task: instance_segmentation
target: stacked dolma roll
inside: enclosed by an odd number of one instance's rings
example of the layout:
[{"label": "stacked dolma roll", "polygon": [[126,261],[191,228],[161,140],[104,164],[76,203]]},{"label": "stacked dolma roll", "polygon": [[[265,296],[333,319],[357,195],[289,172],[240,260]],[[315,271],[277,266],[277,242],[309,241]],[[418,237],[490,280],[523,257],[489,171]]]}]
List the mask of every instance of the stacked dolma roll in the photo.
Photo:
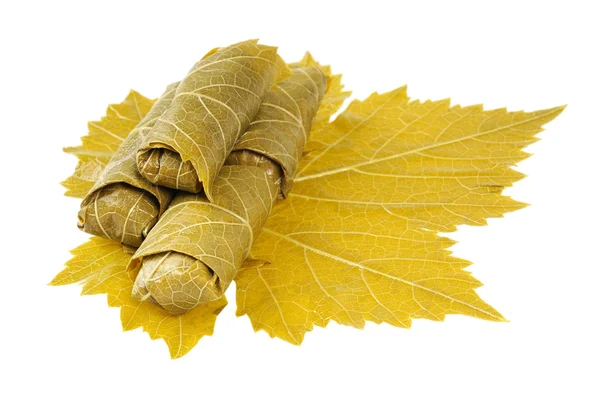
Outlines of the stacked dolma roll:
[{"label": "stacked dolma roll", "polygon": [[102,172],[95,184],[83,199],[78,216],[78,227],[86,232],[119,242],[129,246],[138,247],[149,231],[156,223],[159,217],[167,208],[174,195],[172,190],[152,184],[139,174],[136,161],[136,153],[146,136],[153,127],[158,119],[171,103],[179,84],[175,83],[168,86],[165,92],[154,105],[149,112],[126,138]]},{"label": "stacked dolma roll", "polygon": [[203,192],[195,195],[180,193],[133,257],[131,268],[141,266],[133,290],[134,298],[151,300],[174,314],[183,313],[201,304],[221,297],[235,276],[249,252],[253,242],[266,220],[277,197],[289,192],[312,122],[326,89],[327,79],[319,67],[295,68],[291,77],[280,83],[266,95],[256,116],[249,128],[239,139],[214,182],[212,201]]},{"label": "stacked dolma roll", "polygon": [[249,253],[254,240],[264,224],[275,201],[284,198],[290,190],[314,118],[327,88],[327,78],[318,66],[288,68],[273,48],[248,41],[212,51],[193,67],[181,82],[170,86],[146,117],[126,139],[82,204],[80,222],[83,230],[133,246],[139,246],[128,268],[137,274],[132,294],[137,300],[149,300],[173,314],[180,314],[204,303],[219,299],[224,293]]}]

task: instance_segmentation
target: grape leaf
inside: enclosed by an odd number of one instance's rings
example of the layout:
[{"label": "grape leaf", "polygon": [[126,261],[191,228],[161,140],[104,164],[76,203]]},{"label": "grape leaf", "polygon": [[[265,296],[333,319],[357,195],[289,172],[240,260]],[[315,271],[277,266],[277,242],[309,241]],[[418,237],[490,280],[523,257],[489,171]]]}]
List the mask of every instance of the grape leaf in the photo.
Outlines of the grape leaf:
[{"label": "grape leaf", "polygon": [[414,317],[442,321],[447,314],[464,314],[487,320],[504,321],[503,316],[479,298],[474,289],[482,284],[464,270],[470,262],[453,257],[448,249],[454,242],[436,234],[455,230],[458,224],[485,225],[485,220],[526,206],[502,194],[503,189],[524,176],[510,167],[528,156],[521,148],[535,141],[541,126],[557,116],[563,107],[534,112],[508,112],[504,109],[484,111],[480,105],[467,107],[451,106],[449,100],[420,102],[410,101],[403,87],[384,94],[374,94],[363,101],[353,101],[334,122],[314,131],[288,199],[277,203],[251,251],[252,260],[236,276],[238,315],[248,314],[255,329],[298,345],[313,325],[325,326],[330,320],[362,329],[366,320],[409,328]]},{"label": "grape leaf", "polygon": [[89,241],[72,250],[73,258],[66,263],[65,268],[52,280],[51,285],[62,285],[83,282],[82,295],[107,294],[108,306],[121,308],[121,320],[124,331],[131,330],[141,327],[154,339],[162,339],[167,343],[172,359],[179,358],[191,350],[203,336],[212,335],[217,316],[227,303],[224,297],[181,315],[175,316],[149,302],[133,300],[131,292],[136,275],[125,271],[132,255],[125,247],[118,243],[99,237],[91,237]]}]

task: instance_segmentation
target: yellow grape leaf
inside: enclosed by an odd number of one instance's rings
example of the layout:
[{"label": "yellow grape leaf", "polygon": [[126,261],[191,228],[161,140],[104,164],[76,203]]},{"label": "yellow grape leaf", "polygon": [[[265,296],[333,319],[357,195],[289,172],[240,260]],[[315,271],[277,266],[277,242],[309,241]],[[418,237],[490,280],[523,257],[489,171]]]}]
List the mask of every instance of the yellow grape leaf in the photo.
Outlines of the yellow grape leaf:
[{"label": "yellow grape leaf", "polygon": [[80,282],[83,284],[82,295],[107,294],[109,307],[121,307],[121,320],[124,331],[131,330],[141,327],[154,339],[162,339],[167,343],[172,359],[179,358],[191,350],[203,336],[212,335],[217,316],[227,303],[225,298],[210,303],[178,316],[171,315],[166,311],[149,302],[139,302],[130,297],[136,274],[125,271],[132,255],[121,244],[99,237],[92,237],[89,241],[72,250],[73,258],[65,264],[65,268],[52,280],[51,285],[62,285]]},{"label": "yellow grape leaf", "polygon": [[362,329],[366,320],[410,328],[412,318],[443,320],[446,314],[464,314],[487,320],[504,321],[502,315],[480,299],[473,289],[482,285],[464,269],[470,262],[453,257],[448,249],[454,242],[436,234],[455,230],[458,224],[485,225],[487,217],[497,217],[525,206],[502,194],[503,189],[524,176],[510,167],[528,156],[521,148],[535,141],[541,126],[557,116],[563,107],[534,112],[508,112],[504,109],[484,111],[480,105],[467,107],[450,106],[450,101],[410,101],[404,87],[384,94],[374,94],[363,101],[355,101],[332,123],[314,131],[289,198],[277,204],[251,250],[252,259],[236,276],[238,315],[247,314],[256,330],[265,330],[272,336],[297,344],[314,325],[325,326],[330,320]]},{"label": "yellow grape leaf", "polygon": [[82,146],[64,148],[65,152],[78,156],[79,161],[74,174],[61,183],[67,190],[65,195],[79,198],[83,198],[92,187],[103,169],[125,138],[149,111],[156,100],[151,100],[132,90],[121,104],[112,104],[107,107],[106,115],[101,120],[88,123],[89,134],[82,137]]}]

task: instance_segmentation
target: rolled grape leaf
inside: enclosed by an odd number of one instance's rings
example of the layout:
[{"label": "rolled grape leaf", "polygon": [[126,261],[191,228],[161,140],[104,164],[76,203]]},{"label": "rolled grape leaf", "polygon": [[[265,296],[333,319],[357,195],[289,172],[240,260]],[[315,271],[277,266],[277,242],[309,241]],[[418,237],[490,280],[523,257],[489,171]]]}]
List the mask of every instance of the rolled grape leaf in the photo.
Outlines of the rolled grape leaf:
[{"label": "rolled grape leaf", "polygon": [[[280,166],[283,172],[283,178],[281,182],[281,193],[283,197],[290,191],[297,168],[310,132],[312,122],[327,88],[327,78],[320,67],[316,66],[292,69],[292,76],[279,84],[266,95],[259,111],[249,128],[240,138],[233,149],[232,156],[228,159],[227,164],[235,164],[241,162],[237,158],[241,156],[252,156],[246,152],[263,155]],[[242,159],[241,164],[252,164]],[[256,159],[259,164],[264,164],[269,168],[266,162],[260,162]]]},{"label": "rolled grape leaf", "polygon": [[214,183],[214,201],[209,201],[204,194],[180,193],[133,256],[129,269],[135,269],[141,262],[141,268],[135,282],[132,295],[139,300],[148,299],[173,314],[181,314],[197,306],[220,298],[231,282],[249,252],[252,242],[266,220],[277,195],[277,186],[263,169],[253,166],[237,165],[224,167]]},{"label": "rolled grape leaf", "polygon": [[179,194],[134,256],[130,268],[141,266],[131,295],[138,300],[150,300],[173,314],[184,313],[199,305],[221,298],[247,256],[254,240],[265,222],[277,197],[290,187],[313,119],[327,87],[327,79],[319,67],[294,69],[292,76],[269,92],[249,130],[242,136],[214,183],[213,201],[202,194]]},{"label": "rolled grape leaf", "polygon": [[148,135],[137,154],[137,163],[140,173],[151,182],[163,186],[194,193],[204,189],[208,198],[212,199],[213,183],[239,136],[248,126],[258,111],[264,96],[273,85],[289,76],[289,68],[278,55],[276,47],[258,45],[256,39],[213,50],[192,68],[177,90],[173,102]]},{"label": "rolled grape leaf", "polygon": [[102,172],[92,188],[83,199],[78,216],[78,227],[86,232],[113,240],[129,246],[138,247],[144,238],[157,221],[159,217],[167,208],[174,195],[170,189],[153,185],[139,174],[136,161],[136,154],[139,147],[160,116],[168,107],[172,101],[179,83],[172,83],[166,90],[149,112],[130,133],[113,156]]}]

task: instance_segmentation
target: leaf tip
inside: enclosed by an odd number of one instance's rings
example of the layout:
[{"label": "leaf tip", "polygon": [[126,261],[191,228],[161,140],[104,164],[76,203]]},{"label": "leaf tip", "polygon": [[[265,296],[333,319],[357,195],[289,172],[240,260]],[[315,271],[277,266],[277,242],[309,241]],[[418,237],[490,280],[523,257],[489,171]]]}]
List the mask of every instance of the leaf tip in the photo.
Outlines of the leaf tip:
[{"label": "leaf tip", "polygon": [[57,278],[58,278],[58,275],[51,280],[51,281],[46,284],[46,286],[59,286],[60,284]]},{"label": "leaf tip", "polygon": [[47,286],[60,286],[69,284],[73,282],[73,281],[69,279],[65,273],[67,272],[68,268],[67,269],[66,267],[62,270],[56,275],[54,277],[48,284],[47,282]]},{"label": "leaf tip", "polygon": [[509,320],[504,317],[504,316],[494,309],[493,308],[494,317],[493,321],[498,322],[506,323],[510,322]]},{"label": "leaf tip", "polygon": [[169,351],[170,359],[172,360],[176,360],[183,357],[184,356],[190,351],[186,349],[183,350],[179,349],[175,350],[175,347],[171,348],[171,346],[169,346]]}]

